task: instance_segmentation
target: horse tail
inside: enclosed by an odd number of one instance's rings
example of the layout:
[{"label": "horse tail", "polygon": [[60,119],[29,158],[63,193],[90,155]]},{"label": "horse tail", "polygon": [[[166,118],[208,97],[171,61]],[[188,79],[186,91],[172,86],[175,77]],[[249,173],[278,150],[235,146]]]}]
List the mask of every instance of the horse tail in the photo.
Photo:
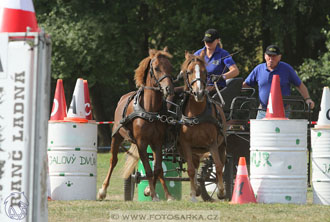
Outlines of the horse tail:
[{"label": "horse tail", "polygon": [[126,159],[127,157],[123,170],[123,178],[126,179],[130,176],[133,171],[138,163],[138,162],[140,158],[138,151],[138,149],[137,145],[132,143],[129,150],[128,150],[126,154]]}]

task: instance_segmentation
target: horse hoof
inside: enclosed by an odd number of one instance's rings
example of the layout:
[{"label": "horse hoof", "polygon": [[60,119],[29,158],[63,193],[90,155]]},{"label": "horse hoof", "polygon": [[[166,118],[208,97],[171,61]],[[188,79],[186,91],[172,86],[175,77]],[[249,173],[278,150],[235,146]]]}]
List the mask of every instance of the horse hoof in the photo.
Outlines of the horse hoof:
[{"label": "horse hoof", "polygon": [[152,201],[157,202],[161,201],[160,200],[157,194],[153,199],[152,197]]},{"label": "horse hoof", "polygon": [[197,203],[198,201],[198,199],[194,196],[192,197],[191,198],[191,202]]},{"label": "horse hoof", "polygon": [[98,195],[98,199],[102,200],[105,199],[106,195],[106,191],[101,188],[102,189],[99,189]]},{"label": "horse hoof", "polygon": [[147,186],[144,191],[144,195],[146,196],[150,196],[150,188],[151,187]]},{"label": "horse hoof", "polygon": [[219,199],[225,199],[226,195],[226,194],[225,190],[221,190],[220,192],[220,189],[217,193],[218,200]]},{"label": "horse hoof", "polygon": [[176,200],[175,199],[173,196],[169,195],[167,199],[168,203],[170,201]]}]

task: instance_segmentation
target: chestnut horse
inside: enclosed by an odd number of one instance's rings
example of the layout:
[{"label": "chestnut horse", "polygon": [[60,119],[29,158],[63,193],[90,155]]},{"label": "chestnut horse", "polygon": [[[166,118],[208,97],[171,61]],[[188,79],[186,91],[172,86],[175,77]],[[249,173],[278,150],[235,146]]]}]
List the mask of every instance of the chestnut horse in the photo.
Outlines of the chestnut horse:
[{"label": "chestnut horse", "polygon": [[197,182],[197,173],[201,158],[207,156],[211,153],[216,167],[216,175],[218,191],[218,198],[220,199],[225,197],[225,192],[222,175],[226,157],[226,146],[225,131],[226,127],[225,116],[221,107],[212,101],[206,90],[206,77],[207,73],[203,57],[197,56],[186,52],[185,57],[186,59],[181,68],[183,75],[185,84],[184,89],[186,95],[182,107],[182,116],[181,121],[182,125],[179,132],[178,147],[187,162],[188,174],[190,179],[191,195],[191,199],[194,203],[197,201],[196,196],[198,196],[200,192]]},{"label": "chestnut horse", "polygon": [[[135,78],[136,86],[140,89],[136,92],[131,92],[121,97],[119,102],[115,111],[114,124],[112,130],[111,155],[109,170],[101,188],[98,193],[99,200],[106,198],[106,192],[110,179],[112,173],[117,163],[119,147],[123,140],[127,140],[137,145],[139,155],[145,169],[149,184],[150,190],[150,194],[153,200],[158,200],[155,191],[155,185],[158,177],[163,178],[161,165],[162,157],[162,142],[164,141],[165,131],[167,125],[159,119],[166,114],[166,109],[165,98],[169,95],[173,94],[173,84],[171,74],[172,70],[172,66],[169,60],[172,56],[168,52],[166,47],[163,51],[149,49],[149,56],[144,59],[140,62],[139,66],[135,71]],[[147,145],[150,145],[154,153],[155,160],[153,173],[149,163],[147,149]],[[169,193],[166,188],[165,192]]]}]

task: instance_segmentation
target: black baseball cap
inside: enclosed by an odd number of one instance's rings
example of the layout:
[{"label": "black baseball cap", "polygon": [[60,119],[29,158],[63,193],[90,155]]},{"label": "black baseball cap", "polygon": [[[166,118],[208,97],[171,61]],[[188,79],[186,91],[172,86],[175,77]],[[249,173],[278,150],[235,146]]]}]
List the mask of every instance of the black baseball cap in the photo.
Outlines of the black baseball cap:
[{"label": "black baseball cap", "polygon": [[268,55],[280,55],[281,53],[279,47],[275,45],[269,45],[266,49],[265,53]]},{"label": "black baseball cap", "polygon": [[209,43],[214,41],[214,40],[219,38],[220,37],[218,31],[215,29],[208,29],[205,33],[204,37],[202,41],[208,42]]}]

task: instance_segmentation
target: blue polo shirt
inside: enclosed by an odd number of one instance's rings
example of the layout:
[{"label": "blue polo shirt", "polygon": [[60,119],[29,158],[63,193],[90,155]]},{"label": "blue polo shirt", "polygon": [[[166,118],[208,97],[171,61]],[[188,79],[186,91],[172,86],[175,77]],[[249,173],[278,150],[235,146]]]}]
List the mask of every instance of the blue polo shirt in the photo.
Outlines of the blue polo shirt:
[{"label": "blue polo shirt", "polygon": [[259,93],[259,99],[262,106],[265,110],[267,108],[268,100],[272,81],[273,75],[279,75],[280,79],[280,84],[281,88],[282,96],[288,96],[291,94],[290,83],[296,86],[300,86],[301,81],[297,74],[292,67],[288,64],[284,62],[280,61],[279,63],[273,71],[268,70],[266,63],[258,64],[253,70],[245,80],[245,83],[253,88],[258,83]]},{"label": "blue polo shirt", "polygon": [[[206,68],[208,73],[207,78],[207,85],[215,85],[210,80],[210,75],[213,74],[219,75],[223,74],[227,72],[229,67],[235,64],[234,60],[232,58],[228,52],[226,50],[222,49],[218,46],[217,46],[213,54],[210,58],[205,54],[204,59],[206,63]],[[223,87],[227,86],[225,81],[218,81],[218,86]],[[201,55],[200,54],[204,49],[206,53],[206,47],[205,47],[201,49],[200,49],[193,54],[197,55]]]}]

